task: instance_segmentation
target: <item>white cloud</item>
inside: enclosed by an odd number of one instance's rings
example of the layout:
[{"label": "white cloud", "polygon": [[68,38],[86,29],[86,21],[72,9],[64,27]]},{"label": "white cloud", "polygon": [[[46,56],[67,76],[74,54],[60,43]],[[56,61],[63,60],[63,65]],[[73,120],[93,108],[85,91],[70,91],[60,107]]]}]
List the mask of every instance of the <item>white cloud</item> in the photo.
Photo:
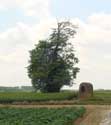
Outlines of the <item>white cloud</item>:
[{"label": "white cloud", "polygon": [[77,45],[77,50],[80,61],[79,65],[81,69],[81,71],[78,76],[78,82],[87,81],[93,82],[95,87],[98,88],[107,88],[111,87],[111,85],[109,84],[111,80],[110,76],[111,68],[110,63],[111,65],[111,57],[110,59],[111,51],[111,14],[99,13],[98,14],[94,14],[88,18],[86,22],[80,21],[79,22],[79,27],[78,34],[75,40]]},{"label": "white cloud", "polygon": [[17,5],[18,3],[19,7],[23,9],[25,13],[29,16],[33,16],[44,17],[48,17],[50,12],[49,11],[50,6],[49,8],[50,0],[44,0],[46,1],[42,0],[17,0]]},{"label": "white cloud", "polygon": [[0,9],[2,10],[6,10],[6,9],[14,7],[16,4],[16,0],[9,0],[11,1],[5,0],[0,0]]},{"label": "white cloud", "polygon": [[25,68],[28,64],[29,57],[29,53],[28,51],[33,48],[35,43],[37,43],[38,40],[44,38],[44,37],[47,33],[46,34],[47,31],[54,21],[45,19],[48,18],[50,15],[50,0],[9,0],[11,1],[5,0],[0,0],[0,12],[2,9],[2,11],[18,8],[16,9],[21,9],[22,12],[24,12],[24,14],[28,16],[32,16],[38,18],[40,21],[40,23],[36,24],[28,25],[22,22],[17,22],[16,25],[11,28],[7,29],[3,32],[0,32],[0,40],[1,44],[0,49],[0,70],[1,68],[0,76],[3,78],[1,79],[0,80],[0,85],[17,85],[31,83],[28,81],[30,81],[27,76],[27,69]]},{"label": "white cloud", "polygon": [[[30,83],[30,79],[29,81],[27,74],[27,69],[24,67],[27,67],[29,58],[29,50],[31,50],[34,46],[34,44],[37,44],[38,40],[42,39],[46,39],[47,34],[48,36],[49,29],[55,25],[55,21],[54,19],[50,19],[50,20],[41,21],[39,24],[35,24],[32,26],[30,26],[20,22],[16,24],[16,26],[6,30],[5,32],[1,32],[0,35],[1,46],[0,47],[0,70],[1,68],[0,76],[2,76],[2,79],[0,79],[0,85],[10,85],[8,86],[17,85],[21,85],[25,84]],[[6,80],[5,78],[6,76]]]},{"label": "white cloud", "polygon": [[50,16],[50,10],[49,12],[50,8],[50,0],[9,0],[11,1],[7,0],[0,0],[0,10],[6,10],[12,8],[17,8],[18,6],[18,9],[22,9],[23,10],[25,15],[30,16],[34,16],[40,18],[45,18],[49,16]]}]

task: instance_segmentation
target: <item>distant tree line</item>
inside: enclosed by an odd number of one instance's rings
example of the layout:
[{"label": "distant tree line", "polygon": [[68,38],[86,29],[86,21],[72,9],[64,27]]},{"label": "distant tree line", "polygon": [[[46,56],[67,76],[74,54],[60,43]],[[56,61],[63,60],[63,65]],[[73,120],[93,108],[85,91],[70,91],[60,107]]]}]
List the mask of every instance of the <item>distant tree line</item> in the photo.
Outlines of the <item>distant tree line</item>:
[{"label": "distant tree line", "polygon": [[34,91],[34,88],[31,86],[24,86],[18,87],[20,86],[12,87],[8,87],[0,86],[0,92],[30,92]]}]

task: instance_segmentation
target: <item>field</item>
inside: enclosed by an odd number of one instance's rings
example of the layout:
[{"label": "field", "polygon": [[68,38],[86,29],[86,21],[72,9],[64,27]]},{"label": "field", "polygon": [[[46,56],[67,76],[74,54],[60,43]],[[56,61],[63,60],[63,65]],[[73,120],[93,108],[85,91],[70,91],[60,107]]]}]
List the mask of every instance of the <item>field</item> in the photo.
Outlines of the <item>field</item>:
[{"label": "field", "polygon": [[81,100],[77,98],[77,92],[70,91],[68,92],[52,93],[42,93],[26,92],[0,92],[0,103],[5,103],[3,104],[21,102],[22,104],[25,103],[30,103],[34,102],[41,103],[41,105],[43,101],[43,104],[63,104],[61,103],[68,104],[111,104],[111,91],[109,90],[100,90],[102,91],[98,90],[100,91],[94,91],[94,94],[92,98]]},{"label": "field", "polygon": [[101,105],[104,104],[102,105],[107,104],[111,104],[111,90],[97,90],[99,91],[94,91],[94,93],[93,97],[88,99],[79,101],[78,104],[96,104],[99,105],[97,104]]},{"label": "field", "polygon": [[24,109],[20,108],[0,108],[0,125],[71,125],[73,121],[74,122],[78,117],[84,116],[83,115],[85,111],[85,108],[82,107],[78,108],[73,107],[71,108],[57,108],[53,109],[45,108],[35,108],[37,109],[31,108]]},{"label": "field", "polygon": [[[85,125],[89,123],[95,123],[90,125],[98,125],[103,119],[103,123],[105,121],[111,121],[109,119],[111,118],[106,116],[106,114],[111,115],[111,91],[109,90],[96,90],[91,98],[82,100],[78,98],[78,96],[77,92],[69,91],[62,92],[58,93],[44,93],[24,92],[0,92],[0,125],[70,125],[74,124],[74,121],[85,114],[87,114],[87,117],[83,117],[81,121],[81,122],[77,120],[77,124],[74,125],[78,125]],[[81,108],[80,104],[84,106]]]},{"label": "field", "polygon": [[0,92],[0,103],[5,103],[20,102],[25,102],[23,101],[32,102],[46,101],[50,101],[52,100],[54,101],[59,100],[57,101],[62,100],[70,100],[76,96],[77,95],[73,92],[68,92],[52,93],[42,93],[26,92]]}]

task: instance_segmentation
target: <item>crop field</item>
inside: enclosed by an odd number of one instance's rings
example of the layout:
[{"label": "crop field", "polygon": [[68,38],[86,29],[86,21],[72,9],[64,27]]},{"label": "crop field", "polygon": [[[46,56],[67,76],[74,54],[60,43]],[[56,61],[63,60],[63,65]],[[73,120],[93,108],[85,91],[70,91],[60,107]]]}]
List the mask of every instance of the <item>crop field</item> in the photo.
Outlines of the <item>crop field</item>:
[{"label": "crop field", "polygon": [[93,97],[88,99],[77,102],[80,104],[111,104],[111,90],[100,90],[102,91],[98,90],[100,91],[94,91],[94,93]]},{"label": "crop field", "polygon": [[54,100],[52,101],[59,100],[70,100],[76,96],[77,95],[73,92],[67,92],[53,93],[42,93],[28,92],[0,92],[0,103],[10,103],[18,101],[18,102],[21,101],[19,102],[24,101],[30,102],[35,101],[47,101]]},{"label": "crop field", "polygon": [[85,108],[82,107],[78,108],[73,107],[71,108],[63,108],[53,109],[49,108],[51,109],[45,108],[35,108],[37,109],[31,108],[26,109],[18,108],[0,108],[0,125],[69,125],[69,124],[71,125],[72,121],[74,122],[77,118],[83,116],[83,115],[85,112]]},{"label": "crop field", "polygon": [[25,103],[26,101],[26,104],[32,102],[38,102],[36,103],[43,102],[45,105],[45,102],[53,104],[57,104],[57,103],[61,102],[60,105],[62,102],[62,101],[66,100],[67,102],[65,103],[70,104],[111,104],[111,91],[109,90],[100,90],[102,91],[98,90],[100,91],[94,91],[94,93],[93,97],[92,97],[88,99],[83,100],[79,100],[77,97],[77,92],[70,91],[66,92],[54,93],[43,93],[27,92],[0,92],[0,102],[1,104],[14,103],[16,104],[16,102],[23,102]]}]

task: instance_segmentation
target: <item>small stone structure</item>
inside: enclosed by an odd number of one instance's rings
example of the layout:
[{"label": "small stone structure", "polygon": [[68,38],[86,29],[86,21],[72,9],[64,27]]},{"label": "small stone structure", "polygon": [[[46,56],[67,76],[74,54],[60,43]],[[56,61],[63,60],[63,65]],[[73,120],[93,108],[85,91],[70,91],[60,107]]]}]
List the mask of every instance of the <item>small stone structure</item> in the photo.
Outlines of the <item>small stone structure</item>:
[{"label": "small stone structure", "polygon": [[87,82],[84,82],[80,84],[79,91],[79,98],[81,99],[85,99],[93,96],[93,85],[92,84]]}]

